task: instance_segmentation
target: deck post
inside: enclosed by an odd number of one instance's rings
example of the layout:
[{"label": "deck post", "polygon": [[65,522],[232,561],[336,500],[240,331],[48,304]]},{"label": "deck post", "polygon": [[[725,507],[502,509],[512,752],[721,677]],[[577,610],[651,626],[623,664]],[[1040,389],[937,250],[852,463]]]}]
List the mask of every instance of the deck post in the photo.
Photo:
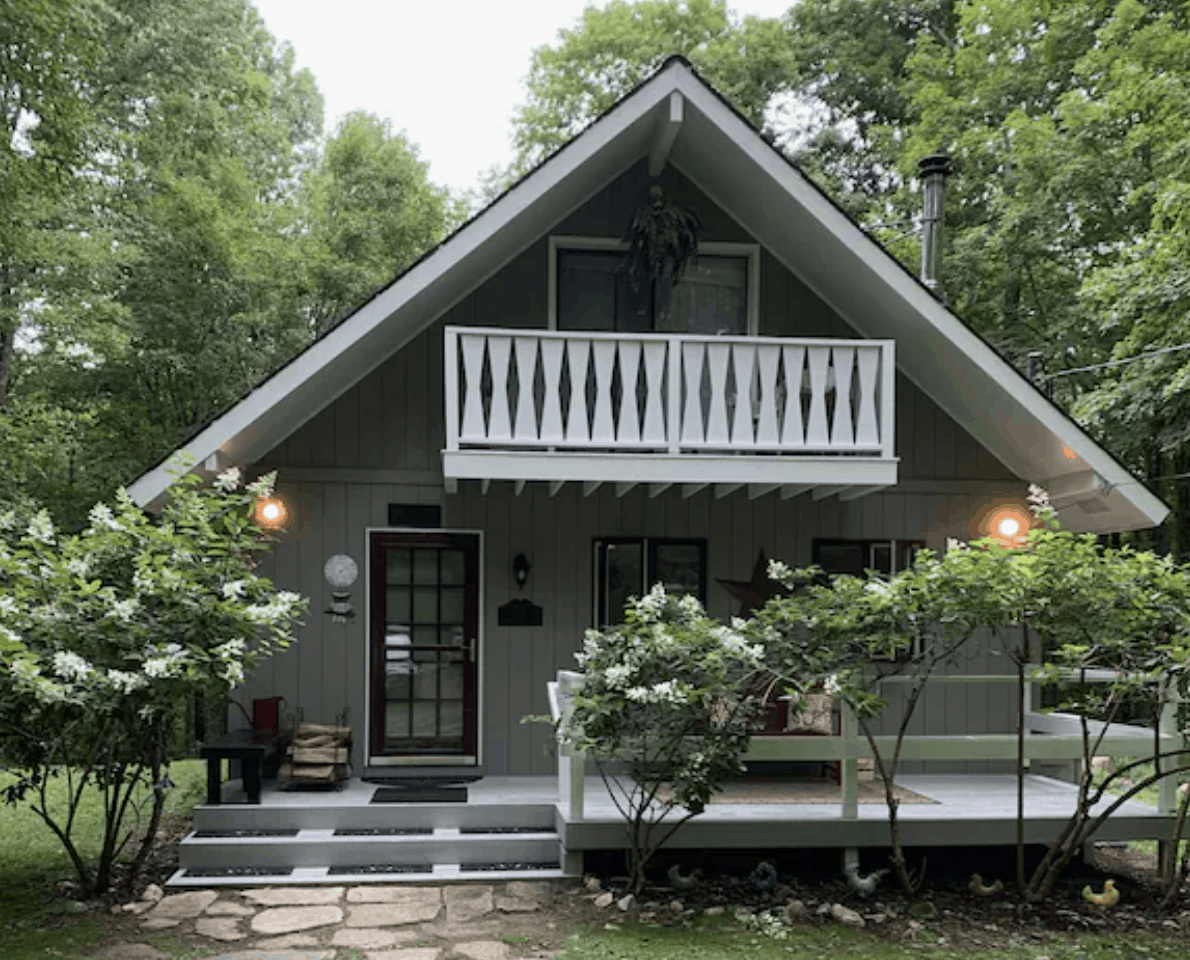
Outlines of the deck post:
[{"label": "deck post", "polygon": [[[584,817],[584,793],[585,755],[580,751],[570,749],[559,744],[559,788],[560,798],[567,806],[567,818],[572,821],[581,821]],[[583,678],[581,673],[560,670],[557,674],[559,708],[563,717],[568,719],[572,709],[574,692],[581,687]]]},{"label": "deck post", "polygon": [[846,819],[858,819],[858,766],[857,759],[858,737],[858,726],[856,717],[847,703],[843,702],[841,706],[842,788],[842,803],[841,818]]},{"label": "deck post", "polygon": [[[1181,749],[1185,745],[1182,738],[1178,737],[1177,718],[1178,696],[1176,686],[1168,681],[1168,675],[1163,675],[1158,682],[1158,692],[1162,705],[1158,723],[1159,741],[1159,750],[1165,750],[1167,737],[1174,738],[1174,749]],[[1158,810],[1161,815],[1175,815],[1178,804],[1178,778],[1166,776],[1159,781]],[[1177,852],[1170,840],[1158,840],[1157,867],[1159,876],[1164,876],[1166,865],[1170,857],[1176,857]],[[1178,766],[1182,758],[1171,761],[1174,766]]]}]

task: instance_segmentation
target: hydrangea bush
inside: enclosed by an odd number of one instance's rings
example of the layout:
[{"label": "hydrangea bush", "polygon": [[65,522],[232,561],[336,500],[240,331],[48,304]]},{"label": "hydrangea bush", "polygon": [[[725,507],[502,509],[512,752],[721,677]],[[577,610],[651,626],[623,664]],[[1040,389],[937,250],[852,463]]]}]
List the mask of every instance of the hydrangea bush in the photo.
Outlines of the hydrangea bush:
[{"label": "hydrangea bush", "polygon": [[645,879],[644,870],[653,854],[683,822],[701,812],[724,778],[744,771],[742,758],[759,712],[759,698],[750,693],[763,670],[762,648],[742,635],[742,620],[726,626],[708,617],[695,597],[674,598],[659,583],[645,597],[628,602],[623,625],[586,633],[583,651],[575,656],[584,671],[584,683],[573,699],[572,709],[558,721],[559,740],[592,759],[626,822],[631,890],[638,892]]},{"label": "hydrangea bush", "polygon": [[[307,601],[253,573],[259,554],[269,548],[269,536],[251,521],[256,500],[270,493],[274,474],[241,489],[238,471],[228,471],[209,489],[193,474],[177,480],[159,518],[149,517],[121,490],[113,507],[99,503],[90,511],[88,527],[75,535],[57,531],[44,510],[23,524],[12,515],[0,515],[0,760],[19,779],[4,791],[8,803],[26,801],[62,841],[85,888],[100,893],[110,885],[112,867],[137,826],[145,828],[129,876],[134,876],[151,846],[168,786],[168,736],[177,712],[188,696],[214,687],[225,696],[259,661],[289,644]],[[97,788],[103,792],[106,830],[99,863],[85,864],[71,836],[73,815],[84,790]],[[47,780],[57,775],[68,779],[67,809],[48,809]]]}]

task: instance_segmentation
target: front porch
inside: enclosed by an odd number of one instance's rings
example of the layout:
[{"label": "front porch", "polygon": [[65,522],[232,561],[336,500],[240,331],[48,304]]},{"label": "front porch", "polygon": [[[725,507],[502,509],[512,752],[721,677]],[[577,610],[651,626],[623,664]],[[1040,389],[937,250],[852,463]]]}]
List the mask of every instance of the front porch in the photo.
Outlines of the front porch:
[{"label": "front porch", "polygon": [[[581,877],[584,851],[620,848],[625,825],[601,777],[585,777],[583,815],[576,819],[559,799],[558,780],[547,776],[486,777],[469,785],[468,803],[380,804],[370,802],[377,785],[352,779],[335,791],[288,791],[267,783],[259,805],[246,805],[239,780],[224,784],[224,805],[201,805],[194,811],[195,832],[180,846],[180,870],[170,879],[170,886],[444,882]],[[854,817],[841,817],[839,802],[825,803],[713,803],[674,834],[666,849],[715,850],[830,848],[880,848],[888,846],[887,807],[882,803],[859,803]],[[1015,843],[1016,778],[1009,775],[902,775],[896,784],[933,802],[902,804],[899,812],[905,846],[995,846]],[[1025,837],[1028,844],[1045,844],[1056,838],[1075,806],[1075,786],[1046,776],[1025,777]],[[1120,807],[1095,836],[1096,842],[1167,838],[1173,816],[1131,800]],[[237,833],[241,836],[203,837],[211,832]],[[268,830],[273,836],[250,836]]]}]

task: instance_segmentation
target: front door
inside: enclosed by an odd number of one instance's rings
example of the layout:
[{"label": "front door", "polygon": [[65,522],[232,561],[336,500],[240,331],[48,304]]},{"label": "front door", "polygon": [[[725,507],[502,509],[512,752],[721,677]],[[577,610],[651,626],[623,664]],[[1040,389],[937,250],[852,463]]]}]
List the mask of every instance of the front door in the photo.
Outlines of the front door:
[{"label": "front door", "polygon": [[478,734],[479,534],[411,531],[370,533],[370,760],[374,763],[476,763]]}]

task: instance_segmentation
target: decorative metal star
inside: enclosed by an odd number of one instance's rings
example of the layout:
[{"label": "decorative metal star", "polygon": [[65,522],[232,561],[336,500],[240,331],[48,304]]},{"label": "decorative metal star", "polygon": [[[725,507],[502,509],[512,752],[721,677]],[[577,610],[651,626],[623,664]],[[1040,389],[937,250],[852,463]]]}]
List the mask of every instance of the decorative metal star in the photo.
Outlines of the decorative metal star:
[{"label": "decorative metal star", "polygon": [[740,581],[716,579],[740,604],[738,616],[746,618],[762,608],[771,597],[785,595],[786,591],[778,582],[770,579],[767,572],[768,564],[765,551],[761,548],[750,581]]}]

